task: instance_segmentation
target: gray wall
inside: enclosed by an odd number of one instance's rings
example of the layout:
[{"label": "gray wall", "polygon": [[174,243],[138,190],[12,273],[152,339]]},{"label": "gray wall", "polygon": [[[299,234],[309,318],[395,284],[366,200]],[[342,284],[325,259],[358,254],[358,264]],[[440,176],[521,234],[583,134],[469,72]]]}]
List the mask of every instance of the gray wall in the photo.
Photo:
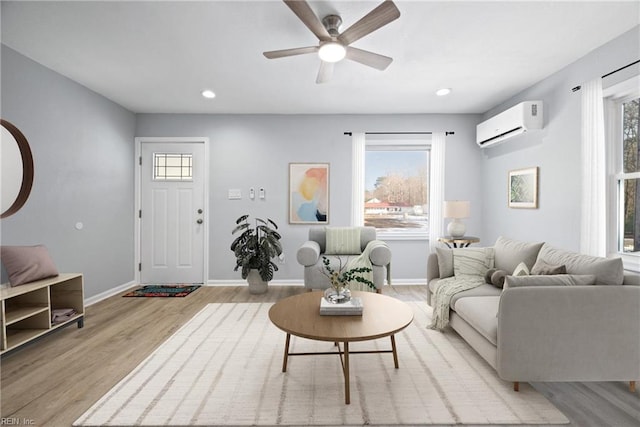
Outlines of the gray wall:
[{"label": "gray wall", "polygon": [[[43,244],[47,246],[54,261],[61,272],[80,272],[85,274],[85,296],[90,297],[131,281],[134,276],[133,172],[135,115],[105,98],[2,45],[1,56],[1,116],[17,126],[28,139],[34,158],[35,177],[32,192],[25,206],[16,214],[0,221],[2,245],[24,245]],[[74,225],[81,221],[85,227],[78,231]]]},{"label": "gray wall", "polygon": [[[572,88],[635,61],[640,58],[640,27],[636,27],[563,69],[486,113],[484,119],[525,100],[544,100],[545,125],[543,131],[535,131],[516,137],[501,145],[483,150],[481,173],[483,206],[482,219],[482,230],[487,241],[493,241],[501,235],[523,240],[546,241],[556,246],[572,250],[579,250],[580,238],[580,205],[581,179],[580,175],[581,111],[581,92],[571,92]],[[508,209],[507,204],[507,171],[532,166],[539,166],[539,209]]]},{"label": "gray wall", "polygon": [[[474,143],[477,115],[185,115],[138,114],[137,119],[136,137],[194,136],[210,138],[210,280],[238,280],[239,273],[233,272],[234,258],[229,246],[232,240],[231,230],[237,217],[245,213],[255,216],[272,218],[281,228],[286,260],[273,280],[301,280],[304,272],[295,259],[296,249],[307,239],[309,225],[288,225],[287,211],[288,199],[288,163],[293,162],[330,162],[330,225],[349,225],[351,208],[351,137],[343,135],[345,131],[455,131],[447,140],[446,175],[446,198],[466,199],[472,201],[473,217],[468,220],[468,231],[481,236],[481,217],[480,151]],[[428,241],[389,241],[393,251],[393,277],[399,281],[425,281]],[[266,189],[266,200],[249,200],[247,194],[250,187]],[[227,190],[239,187],[243,192],[243,200],[227,200]]]},{"label": "gray wall", "polygon": [[[243,213],[272,218],[282,227],[286,260],[275,280],[301,280],[302,270],[295,260],[295,250],[306,238],[308,226],[286,224],[288,164],[292,162],[329,162],[331,166],[331,225],[348,225],[350,216],[351,160],[350,138],[343,131],[455,131],[447,140],[445,198],[471,200],[473,216],[467,221],[468,233],[480,236],[482,244],[491,244],[499,234],[525,240],[544,240],[568,249],[579,249],[579,211],[580,95],[569,90],[574,86],[638,59],[640,30],[636,28],[486,113],[484,118],[526,99],[542,99],[545,103],[546,129],[515,138],[505,145],[480,151],[475,144],[475,124],[482,118],[478,115],[179,115],[141,114],[135,115],[99,95],[3,46],[2,51],[2,117],[16,124],[29,139],[34,155],[36,174],[32,195],[21,212],[2,221],[2,244],[46,244],[61,271],[79,271],[85,273],[87,296],[99,294],[133,279],[134,252],[133,136],[206,136],[211,139],[210,228],[210,280],[238,280],[239,274],[232,271],[234,260],[229,248],[233,221]],[[506,208],[507,171],[530,166],[540,167],[539,210],[516,210]],[[425,241],[390,241],[394,254],[394,278],[401,280],[425,279],[427,246]],[[266,200],[246,198],[248,187],[266,188]],[[246,195],[241,201],[226,200],[228,188],[241,188]],[[85,225],[82,231],[73,228],[78,221]]]}]

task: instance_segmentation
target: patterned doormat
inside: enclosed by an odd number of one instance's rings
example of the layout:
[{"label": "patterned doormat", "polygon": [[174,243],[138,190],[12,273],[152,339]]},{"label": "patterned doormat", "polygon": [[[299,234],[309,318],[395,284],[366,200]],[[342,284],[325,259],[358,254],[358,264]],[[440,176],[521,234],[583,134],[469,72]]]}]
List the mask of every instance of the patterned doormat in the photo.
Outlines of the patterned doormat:
[{"label": "patterned doormat", "polygon": [[141,288],[134,290],[123,295],[123,297],[184,297],[188,295],[192,292],[198,289],[202,285],[180,284],[170,285],[145,285]]}]

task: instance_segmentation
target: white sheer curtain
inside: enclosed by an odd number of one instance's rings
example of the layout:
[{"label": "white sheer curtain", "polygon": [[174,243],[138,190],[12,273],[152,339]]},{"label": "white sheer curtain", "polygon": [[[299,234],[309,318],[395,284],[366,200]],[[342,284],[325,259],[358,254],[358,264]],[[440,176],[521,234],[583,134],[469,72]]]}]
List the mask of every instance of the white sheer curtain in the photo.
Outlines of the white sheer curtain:
[{"label": "white sheer curtain", "polygon": [[604,120],[604,104],[601,77],[581,85],[582,99],[582,149],[581,153],[582,183],[580,251],[586,254],[597,256],[606,256],[606,160]]},{"label": "white sheer curtain", "polygon": [[442,236],[444,223],[442,213],[444,199],[445,155],[445,145],[446,137],[444,132],[434,132],[432,136],[431,149],[431,165],[429,191],[429,241],[430,249],[433,253],[438,242],[438,237]]},{"label": "white sheer curtain", "polygon": [[352,161],[353,165],[352,172],[352,199],[351,220],[351,226],[360,226],[364,225],[364,202],[365,185],[364,181],[365,171],[365,133],[361,132],[352,132]]}]

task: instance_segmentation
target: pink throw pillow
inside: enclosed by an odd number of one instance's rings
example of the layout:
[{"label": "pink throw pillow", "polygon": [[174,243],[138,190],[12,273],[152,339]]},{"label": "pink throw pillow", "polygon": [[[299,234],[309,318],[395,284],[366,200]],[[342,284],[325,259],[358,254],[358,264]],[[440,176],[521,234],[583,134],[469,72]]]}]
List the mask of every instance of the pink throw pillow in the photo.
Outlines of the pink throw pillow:
[{"label": "pink throw pillow", "polygon": [[17,286],[37,280],[57,276],[59,273],[44,244],[34,246],[0,246],[0,258],[7,272],[11,286]]}]

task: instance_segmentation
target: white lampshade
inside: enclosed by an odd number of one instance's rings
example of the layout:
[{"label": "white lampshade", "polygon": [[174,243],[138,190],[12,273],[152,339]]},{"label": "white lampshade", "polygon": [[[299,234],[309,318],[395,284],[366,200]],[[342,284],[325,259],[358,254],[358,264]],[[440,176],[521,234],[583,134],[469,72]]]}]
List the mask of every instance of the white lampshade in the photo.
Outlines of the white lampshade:
[{"label": "white lampshade", "polygon": [[470,215],[470,201],[462,201],[454,200],[452,201],[445,201],[443,205],[443,216],[446,218],[452,218],[453,220],[448,224],[447,231],[450,236],[459,238],[464,236],[466,229],[465,224],[459,219],[464,218],[468,218]]},{"label": "white lampshade", "polygon": [[465,201],[454,200],[452,201],[444,201],[443,210],[443,217],[448,218],[457,218],[455,219],[464,218],[468,218],[470,215],[470,201]]},{"label": "white lampshade", "polygon": [[342,44],[335,42],[328,42],[323,44],[319,49],[318,54],[321,60],[332,63],[337,62],[341,60],[345,57],[346,53],[346,49]]}]

